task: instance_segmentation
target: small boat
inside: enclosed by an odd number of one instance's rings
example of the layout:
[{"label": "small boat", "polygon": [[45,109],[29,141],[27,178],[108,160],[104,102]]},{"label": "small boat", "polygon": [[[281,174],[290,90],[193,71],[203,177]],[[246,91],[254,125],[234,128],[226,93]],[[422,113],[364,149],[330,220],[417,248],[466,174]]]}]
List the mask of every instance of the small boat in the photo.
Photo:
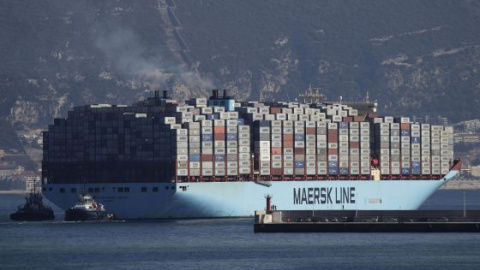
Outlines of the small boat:
[{"label": "small boat", "polygon": [[79,196],[79,200],[74,206],[66,210],[65,215],[65,221],[76,221],[99,220],[110,220],[114,219],[114,214],[107,214],[105,207],[101,204],[96,202],[93,197],[89,194],[84,194]]},{"label": "small boat", "polygon": [[43,204],[43,198],[41,194],[36,192],[34,187],[34,191],[30,193],[28,197],[25,198],[26,202],[18,207],[18,210],[10,215],[10,219],[16,221],[37,221],[52,220],[55,218],[53,209],[48,206]]}]

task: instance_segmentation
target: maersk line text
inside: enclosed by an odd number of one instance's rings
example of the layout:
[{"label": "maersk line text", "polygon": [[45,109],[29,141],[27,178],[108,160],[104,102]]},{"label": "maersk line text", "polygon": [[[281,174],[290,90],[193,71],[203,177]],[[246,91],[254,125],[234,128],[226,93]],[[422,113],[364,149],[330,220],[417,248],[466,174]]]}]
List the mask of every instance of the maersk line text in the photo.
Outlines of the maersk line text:
[{"label": "maersk line text", "polygon": [[321,188],[293,188],[293,203],[296,204],[355,204],[355,187],[350,187],[328,188],[323,187]]}]

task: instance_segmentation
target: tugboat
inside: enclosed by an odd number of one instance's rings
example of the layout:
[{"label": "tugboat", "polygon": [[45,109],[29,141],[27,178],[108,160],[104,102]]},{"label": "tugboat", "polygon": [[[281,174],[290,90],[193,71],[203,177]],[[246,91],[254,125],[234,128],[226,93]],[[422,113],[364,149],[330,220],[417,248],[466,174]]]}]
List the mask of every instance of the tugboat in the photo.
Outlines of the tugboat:
[{"label": "tugboat", "polygon": [[16,221],[36,221],[53,220],[55,217],[52,208],[48,206],[43,204],[43,198],[41,194],[36,192],[35,186],[33,190],[34,191],[30,192],[29,196],[25,198],[26,200],[25,204],[19,206],[17,212],[10,214],[10,219]]},{"label": "tugboat", "polygon": [[101,204],[96,202],[92,196],[88,194],[84,194],[79,196],[78,202],[72,207],[66,210],[65,215],[65,221],[78,221],[101,220],[110,220],[114,219],[114,214],[107,214],[105,207]]}]

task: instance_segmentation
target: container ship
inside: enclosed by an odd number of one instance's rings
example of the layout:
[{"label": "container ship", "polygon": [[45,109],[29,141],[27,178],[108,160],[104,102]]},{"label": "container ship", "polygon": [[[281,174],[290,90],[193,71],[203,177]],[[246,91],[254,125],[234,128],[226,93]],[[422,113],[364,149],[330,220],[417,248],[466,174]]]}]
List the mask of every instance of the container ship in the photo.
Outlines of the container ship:
[{"label": "container ship", "polygon": [[166,91],[155,91],[155,96],[131,105],[96,104],[76,107],[64,118],[57,118],[43,134],[42,190],[45,197],[64,211],[76,203],[78,194],[89,193],[121,219],[253,217],[255,210],[264,208],[265,196],[272,196],[276,209],[289,210],[411,210],[418,209],[427,198],[459,172],[462,163],[453,159],[453,128],[449,126],[432,125],[413,122],[407,117],[377,116],[374,105],[318,102],[305,103],[293,102],[237,102],[225,92],[214,90],[210,98],[195,98],[180,102],[169,98]]}]

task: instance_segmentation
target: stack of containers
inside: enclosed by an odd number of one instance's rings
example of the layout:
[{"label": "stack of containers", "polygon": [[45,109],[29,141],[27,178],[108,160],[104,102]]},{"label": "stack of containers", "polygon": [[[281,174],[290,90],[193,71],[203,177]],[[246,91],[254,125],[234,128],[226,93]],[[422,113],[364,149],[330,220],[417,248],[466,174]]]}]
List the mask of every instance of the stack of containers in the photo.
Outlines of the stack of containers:
[{"label": "stack of containers", "polygon": [[189,146],[189,176],[200,176],[201,169],[200,164],[200,150],[201,152],[200,143],[200,122],[186,122],[186,126],[188,130]]},{"label": "stack of containers", "polygon": [[[212,120],[202,120],[201,123],[201,160],[202,176],[213,176],[213,163],[214,159],[213,150],[213,140],[214,142],[213,133],[213,124]],[[207,109],[206,107],[202,109]]]},{"label": "stack of containers", "polygon": [[[295,121],[294,124],[294,153],[295,171],[295,175],[304,175],[305,173],[305,122],[303,121]],[[303,111],[303,108],[294,108],[294,114],[296,109],[302,109]]]},{"label": "stack of containers", "polygon": [[431,125],[431,156],[432,174],[435,175],[439,175],[441,172],[441,150],[440,152],[441,144],[441,136],[442,126],[435,125]]},{"label": "stack of containers", "polygon": [[422,124],[421,127],[421,174],[424,175],[431,175],[431,134],[430,125],[428,124]]},{"label": "stack of containers", "polygon": [[[305,159],[306,161],[305,166],[305,171],[306,175],[317,175],[316,146],[316,122],[312,121],[306,121],[305,124]],[[305,111],[311,113],[311,109],[305,109]]]},{"label": "stack of containers", "polygon": [[293,121],[287,120],[283,122],[283,134],[282,138],[283,152],[283,174],[286,175],[293,175],[294,173],[294,128]]},{"label": "stack of containers", "polygon": [[254,146],[255,162],[257,170],[260,172],[260,175],[271,175],[270,164],[271,158],[270,154],[271,150],[270,141],[270,122],[264,120],[262,121],[258,121],[254,122]]},{"label": "stack of containers", "polygon": [[337,175],[338,175],[339,170],[338,169],[338,159],[339,161],[338,154],[338,123],[334,122],[335,123],[328,123],[327,131],[328,151],[328,174],[332,176]]},{"label": "stack of containers", "polygon": [[370,138],[370,123],[368,122],[360,122],[360,165],[361,165],[360,169],[360,173],[363,175],[370,175],[371,171],[370,167],[371,163],[370,158],[371,160]]},{"label": "stack of containers", "polygon": [[172,155],[177,158],[177,176],[188,176],[188,139],[188,129],[173,129],[173,135],[172,137],[174,141],[172,142],[174,146]]},{"label": "stack of containers", "polygon": [[410,125],[411,129],[411,138],[410,142],[411,148],[411,171],[412,175],[420,175],[421,173],[421,169],[420,165],[421,161],[421,135],[420,124],[416,123],[413,123]]},{"label": "stack of containers", "polygon": [[238,140],[239,148],[238,146],[239,155],[238,153],[239,161],[239,173],[242,174],[250,174],[251,172],[251,145],[250,130],[250,126],[246,125],[239,125],[238,128]]},{"label": "stack of containers", "polygon": [[443,127],[443,131],[441,133],[441,142],[440,146],[441,152],[441,175],[446,174],[449,172],[451,163],[453,162],[453,127],[449,126],[445,127]]},{"label": "stack of containers", "polygon": [[348,175],[349,173],[349,122],[340,122],[339,124],[338,135],[338,141],[339,163],[339,174],[342,175]]},{"label": "stack of containers", "polygon": [[213,123],[214,141],[213,147],[214,147],[215,162],[214,165],[214,176],[226,176],[226,160],[225,156],[226,152],[225,147],[226,146],[225,139],[225,119],[215,119]]},{"label": "stack of containers", "polygon": [[[283,166],[282,143],[282,121],[278,120],[270,121],[271,127],[271,175],[283,175]],[[276,108],[276,109],[280,110],[280,108]]]},{"label": "stack of containers", "polygon": [[401,156],[400,129],[400,123],[390,123],[390,152],[391,174],[394,175],[400,175],[401,173]]},{"label": "stack of containers", "polygon": [[226,149],[227,171],[227,176],[234,176],[238,175],[238,125],[237,120],[230,119],[226,121]]},{"label": "stack of containers", "polygon": [[375,150],[378,155],[380,164],[380,171],[382,175],[390,175],[390,123],[374,123],[375,135]]},{"label": "stack of containers", "polygon": [[316,130],[317,138],[317,174],[320,175],[327,175],[328,173],[328,163],[327,156],[328,152],[327,131],[328,122],[317,122],[317,132]]},{"label": "stack of containers", "polygon": [[409,120],[401,118],[400,121],[400,143],[401,165],[401,171],[402,175],[410,175],[411,173],[411,160],[410,137],[410,125]]},{"label": "stack of containers", "polygon": [[349,156],[350,168],[350,174],[352,175],[356,175],[356,176],[360,174],[360,123],[358,122],[350,122],[349,125],[349,146],[350,152]]}]

